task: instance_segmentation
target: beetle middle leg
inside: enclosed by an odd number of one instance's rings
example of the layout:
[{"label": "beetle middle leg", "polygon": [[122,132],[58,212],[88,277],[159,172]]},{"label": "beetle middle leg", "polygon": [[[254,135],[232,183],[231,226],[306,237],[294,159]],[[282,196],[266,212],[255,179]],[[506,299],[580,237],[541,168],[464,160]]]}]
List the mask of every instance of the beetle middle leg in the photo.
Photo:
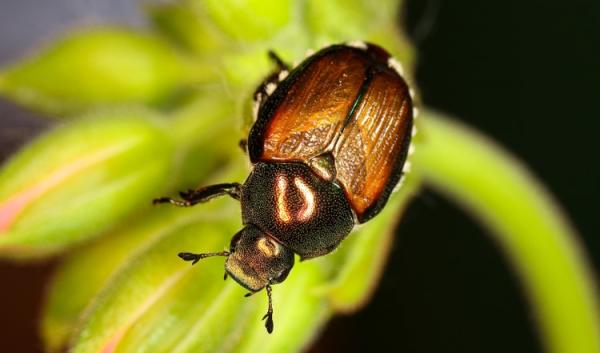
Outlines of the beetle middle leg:
[{"label": "beetle middle leg", "polygon": [[204,187],[199,189],[182,192],[179,193],[182,199],[183,200],[179,200],[167,197],[158,198],[153,200],[153,204],[170,203],[176,206],[183,207],[188,207],[200,203],[206,202],[212,199],[220,196],[227,195],[239,201],[241,194],[241,184],[237,183],[224,183],[222,184],[217,184]]}]

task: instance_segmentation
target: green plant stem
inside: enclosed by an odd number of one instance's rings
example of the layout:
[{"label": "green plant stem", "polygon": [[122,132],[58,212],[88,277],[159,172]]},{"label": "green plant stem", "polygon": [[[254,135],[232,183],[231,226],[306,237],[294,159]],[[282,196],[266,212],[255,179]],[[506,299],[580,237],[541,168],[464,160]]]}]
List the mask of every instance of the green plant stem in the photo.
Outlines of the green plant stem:
[{"label": "green plant stem", "polygon": [[600,326],[594,281],[588,264],[579,244],[577,235],[562,215],[549,195],[519,163],[485,138],[457,123],[428,111],[420,124],[421,143],[417,147],[414,162],[415,170],[423,175],[425,182],[449,196],[464,207],[490,229],[504,249],[521,279],[536,314],[540,332],[547,350],[554,353],[600,353]]}]

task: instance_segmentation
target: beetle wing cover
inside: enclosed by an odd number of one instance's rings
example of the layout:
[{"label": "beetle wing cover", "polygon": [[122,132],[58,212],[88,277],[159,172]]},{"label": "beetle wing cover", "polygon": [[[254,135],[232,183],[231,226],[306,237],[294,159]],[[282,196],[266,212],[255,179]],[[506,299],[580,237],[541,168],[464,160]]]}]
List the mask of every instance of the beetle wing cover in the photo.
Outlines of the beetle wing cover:
[{"label": "beetle wing cover", "polygon": [[412,127],[412,104],[408,89],[402,78],[393,71],[382,71],[374,73],[362,98],[336,144],[334,150],[337,178],[343,185],[360,222],[364,222],[378,213],[385,203],[401,176],[409,145]]},{"label": "beetle wing cover", "polygon": [[249,137],[249,149],[252,162],[263,160],[304,161],[325,151],[340,132],[364,81],[364,74],[368,63],[352,50],[337,50],[326,55],[316,56],[306,61],[292,73],[288,79],[283,82],[260,110],[258,120]]},{"label": "beetle wing cover", "polygon": [[340,45],[326,48],[304,61],[276,88],[259,109],[257,120],[250,132],[248,143],[250,158],[253,163],[260,161],[295,161],[306,162],[311,158],[326,153],[332,153],[335,161],[336,178],[344,188],[347,198],[361,223],[375,216],[385,204],[394,187],[400,180],[410,141],[412,125],[412,102],[408,87],[402,77],[389,66],[387,52],[369,43],[367,51]]}]

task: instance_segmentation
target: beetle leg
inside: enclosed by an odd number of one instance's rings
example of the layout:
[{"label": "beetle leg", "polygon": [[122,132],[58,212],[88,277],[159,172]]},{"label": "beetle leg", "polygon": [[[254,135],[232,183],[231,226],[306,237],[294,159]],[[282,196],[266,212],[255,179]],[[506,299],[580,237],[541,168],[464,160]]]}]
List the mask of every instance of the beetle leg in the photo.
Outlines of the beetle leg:
[{"label": "beetle leg", "polygon": [[290,66],[283,61],[273,50],[269,50],[268,53],[269,58],[274,62],[277,67],[270,73],[256,89],[253,96],[255,101],[259,100],[259,94],[262,94],[268,96],[273,93],[268,91],[267,87],[270,83],[273,85],[280,81],[280,74],[285,70],[287,74],[290,70]]},{"label": "beetle leg", "polygon": [[269,50],[268,53],[269,58],[278,66],[279,70],[279,71],[284,70],[290,70],[290,66],[283,61],[273,50]]},{"label": "beetle leg", "polygon": [[266,285],[266,290],[268,298],[268,310],[266,314],[264,315],[262,319],[265,320],[266,318],[265,327],[266,329],[269,334],[273,332],[274,325],[272,316],[273,312],[272,301],[272,290],[270,285]]},{"label": "beetle leg", "polygon": [[213,198],[227,194],[228,195],[237,200],[239,200],[241,195],[241,185],[238,183],[223,183],[208,186],[195,190],[189,190],[185,192],[180,192],[180,196],[185,200],[190,201],[192,204],[205,202],[210,200]]},{"label": "beetle leg", "polygon": [[229,252],[225,251],[221,252],[209,253],[202,253],[198,254],[183,252],[179,253],[178,256],[185,261],[191,261],[193,266],[195,264],[200,260],[208,257],[219,256],[229,256],[230,254]]},{"label": "beetle leg", "polygon": [[269,96],[271,92],[269,91],[267,87],[276,87],[276,83],[278,82],[278,77],[281,70],[277,70],[273,72],[273,73],[266,77],[264,81],[258,86],[253,95],[253,99],[261,105],[264,100],[263,98]]},{"label": "beetle leg", "polygon": [[206,202],[216,197],[228,195],[237,200],[239,200],[241,195],[241,185],[238,183],[224,183],[204,187],[196,190],[190,190],[180,193],[182,200],[173,199],[168,197],[162,197],[153,200],[153,204],[168,203],[181,207],[188,207],[200,203]]}]

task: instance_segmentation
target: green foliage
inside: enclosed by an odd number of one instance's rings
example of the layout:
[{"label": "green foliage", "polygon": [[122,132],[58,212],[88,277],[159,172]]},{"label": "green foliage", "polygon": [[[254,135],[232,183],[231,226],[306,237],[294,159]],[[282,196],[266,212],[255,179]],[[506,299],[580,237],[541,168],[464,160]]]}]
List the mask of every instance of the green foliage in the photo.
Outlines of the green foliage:
[{"label": "green foliage", "polygon": [[56,42],[32,57],[9,68],[0,74],[0,92],[20,103],[41,111],[56,115],[71,114],[102,105],[124,103],[138,103],[157,104],[189,82],[192,73],[185,60],[181,57],[165,42],[149,34],[137,33],[126,29],[104,28],[82,31],[68,36]]},{"label": "green foliage", "polygon": [[[181,251],[212,251],[226,248],[232,235],[240,228],[239,204],[227,198],[187,209],[150,208],[151,199],[168,192],[222,181],[243,181],[248,172],[236,142],[247,133],[252,90],[274,68],[264,53],[273,48],[287,61],[302,60],[304,50],[330,42],[368,39],[385,47],[403,63],[410,82],[415,53],[395,24],[401,1],[339,1],[177,0],[147,7],[153,29],[145,34],[123,29],[88,30],[62,38],[37,55],[0,71],[0,94],[51,116],[72,119],[31,142],[0,169],[0,256],[27,259],[61,253],[65,256],[50,284],[40,326],[47,352],[58,352],[66,348],[73,352],[298,352],[309,343],[332,314],[357,310],[369,297],[381,275],[395,226],[412,195],[426,182],[447,193],[494,232],[517,268],[530,294],[548,347],[553,353],[600,352],[593,283],[572,239],[573,234],[551,201],[514,161],[476,134],[442,118],[427,114],[419,125],[412,171],[382,213],[350,235],[334,254],[297,264],[286,281],[274,287],[275,332],[268,336],[260,322],[267,305],[263,292],[244,299],[242,288],[231,280],[222,282],[223,262],[207,258],[193,267],[174,256]],[[508,196],[503,190],[519,190]]]},{"label": "green foliage", "polygon": [[0,228],[0,254],[13,257],[37,257],[52,254],[97,235],[111,225],[134,211],[144,207],[156,192],[164,188],[172,161],[172,142],[162,126],[151,114],[141,111],[128,110],[121,112],[99,113],[72,124],[58,128],[39,138],[12,158],[0,172],[0,213],[2,217]]},{"label": "green foliage", "polygon": [[553,200],[546,192],[520,164],[491,142],[474,132],[437,114],[428,112],[424,117],[422,126],[428,142],[421,145],[414,161],[415,167],[420,169],[426,182],[456,200],[492,231],[510,259],[529,293],[529,299],[537,313],[540,328],[550,352],[598,352],[600,348],[600,329],[594,284],[591,278],[586,278],[588,269],[573,231],[556,207]]}]

